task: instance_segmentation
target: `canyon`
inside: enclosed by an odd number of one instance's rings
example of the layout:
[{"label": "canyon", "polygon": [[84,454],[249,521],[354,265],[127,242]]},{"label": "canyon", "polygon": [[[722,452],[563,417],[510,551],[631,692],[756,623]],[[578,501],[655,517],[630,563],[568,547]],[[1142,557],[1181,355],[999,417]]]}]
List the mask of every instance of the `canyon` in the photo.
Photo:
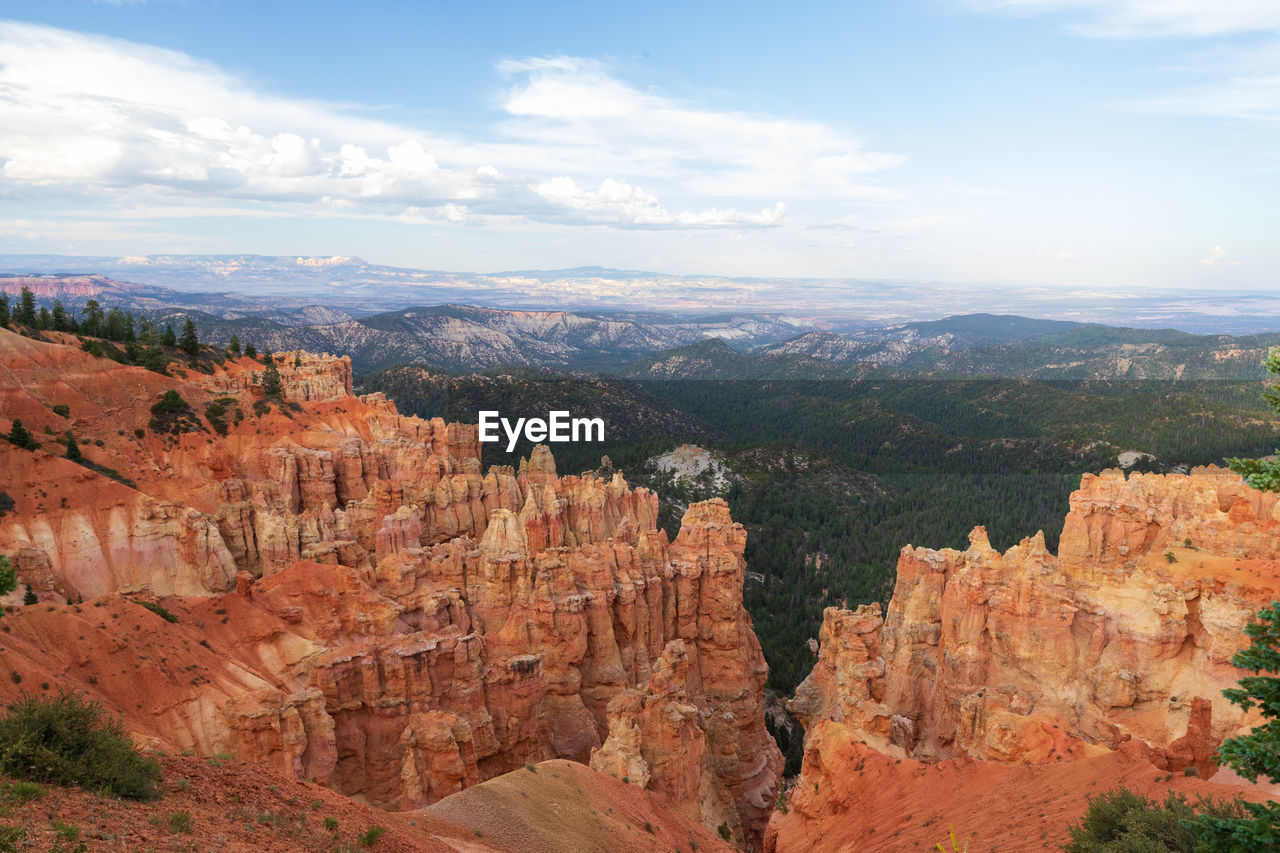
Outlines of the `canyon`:
[{"label": "canyon", "polygon": [[[157,749],[239,759],[287,777],[311,780],[372,807],[415,810],[516,769],[552,758],[571,759],[653,793],[668,808],[749,850],[760,849],[783,761],[763,722],[763,688],[768,671],[742,601],[745,535],[721,499],[691,505],[674,540],[656,525],[657,497],[614,476],[560,476],[545,446],[518,465],[482,468],[475,426],[401,416],[382,394],[354,396],[350,360],[299,352],[275,355],[283,389],[279,400],[264,396],[260,360],[208,356],[165,375],[90,355],[71,334],[26,336],[0,329],[2,429],[19,417],[41,444],[34,452],[0,442],[0,479],[11,506],[0,514],[0,552],[13,555],[20,586],[6,603],[19,604],[28,585],[40,604],[15,608],[4,619],[1,700],[50,683],[81,690],[122,716],[135,737]],[[63,436],[69,428],[80,439],[85,465],[63,458]],[[164,417],[154,408],[171,391],[186,405],[182,413]]]},{"label": "canyon", "polygon": [[771,822],[766,849],[780,851],[840,847],[878,849],[892,841],[875,838],[877,809],[882,828],[895,787],[933,816],[925,825],[900,815],[895,829],[925,844],[944,839],[950,822],[960,836],[1016,845],[1038,831],[1051,843],[1064,841],[1066,821],[1084,812],[1084,795],[1123,783],[1162,799],[1167,790],[1260,798],[1267,792],[1243,787],[1212,760],[1221,741],[1260,722],[1256,711],[1245,714],[1221,695],[1245,674],[1231,665],[1231,657],[1249,643],[1242,629],[1280,591],[1280,495],[1255,491],[1230,471],[1206,466],[1184,475],[1128,474],[1115,469],[1085,476],[1070,501],[1057,555],[1050,554],[1040,533],[1001,553],[991,548],[983,528],[974,529],[966,551],[906,547],[901,552],[893,597],[883,616],[879,604],[825,611],[818,663],[788,705],[807,731],[803,768],[788,800]]},{"label": "canyon", "polygon": [[[210,352],[159,373],[90,354],[73,334],[0,332],[0,431],[19,417],[37,442],[33,451],[0,441],[0,552],[11,556],[19,581],[0,624],[0,700],[68,687],[102,702],[144,746],[174,757],[175,773],[204,776],[226,762],[261,791],[284,785],[329,790],[363,826],[385,813],[404,849],[450,849],[476,829],[474,849],[520,849],[526,838],[553,850],[559,837],[544,813],[581,791],[574,813],[582,850],[628,832],[638,850],[676,844],[764,851],[930,847],[951,832],[984,845],[1059,844],[1091,794],[1121,784],[1148,795],[1275,796],[1220,771],[1213,759],[1221,741],[1259,722],[1221,696],[1241,678],[1230,658],[1247,643],[1243,628],[1280,590],[1280,496],[1250,489],[1237,475],[1212,466],[1164,476],[1111,470],[1085,475],[1072,497],[1055,555],[1039,533],[1000,553],[979,526],[964,550],[903,547],[890,603],[824,611],[816,665],[786,705],[805,729],[801,773],[780,792],[783,759],[766,726],[766,664],[743,601],[746,532],[719,497],[689,504],[674,537],[658,526],[659,498],[616,473],[563,475],[544,445],[516,464],[483,467],[476,426],[404,416],[383,393],[356,394],[349,358],[296,351],[273,356],[281,394],[265,394],[265,360]],[[414,839],[423,814],[446,835]],[[67,434],[74,435],[83,461],[66,459]]]}]

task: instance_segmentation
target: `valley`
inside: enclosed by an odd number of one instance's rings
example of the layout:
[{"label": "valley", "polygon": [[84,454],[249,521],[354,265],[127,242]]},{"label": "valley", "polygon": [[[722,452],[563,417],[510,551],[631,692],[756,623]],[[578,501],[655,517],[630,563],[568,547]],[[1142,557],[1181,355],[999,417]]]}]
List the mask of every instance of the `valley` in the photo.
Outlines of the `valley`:
[{"label": "valley", "polygon": [[[731,350],[716,340],[692,346],[730,354],[717,371],[689,366],[678,347],[614,372],[526,365],[463,373],[425,362],[360,373],[349,357],[294,351],[253,356],[203,344],[191,355],[142,322],[137,345],[15,324],[0,333],[5,415],[26,425],[27,447],[0,441],[0,551],[11,555],[19,585],[6,602],[0,699],[56,683],[97,699],[157,754],[188,752],[325,788],[393,816],[387,824],[415,850],[451,844],[448,826],[475,826],[498,851],[545,790],[535,776],[559,766],[616,808],[615,783],[647,792],[613,834],[647,826],[756,851],[802,850],[814,835],[874,848],[872,834],[926,840],[979,804],[998,767],[1045,765],[1062,786],[1050,840],[1084,807],[1080,773],[1108,773],[1146,790],[1265,796],[1218,777],[1212,750],[1254,720],[1215,698],[1234,682],[1242,628],[1278,583],[1269,499],[1212,464],[1269,452],[1280,422],[1257,397],[1261,382],[1196,368],[1183,379],[977,375]],[[609,424],[603,444],[480,443],[476,414],[489,408],[525,415],[561,410]],[[838,804],[865,797],[861,783],[914,795],[914,779],[966,777],[972,799],[954,798],[921,826],[886,811],[850,824]],[[991,348],[983,319],[959,321],[947,359]],[[1040,350],[1046,330],[1033,322],[1006,351]],[[937,358],[937,336],[903,332],[919,358]],[[445,834],[413,840],[419,814],[442,816]],[[1123,608],[1155,595],[1163,603],[1152,623]],[[1005,829],[987,839],[1016,839],[1028,824],[1004,811]],[[1058,697],[1088,672],[1090,693],[1064,705]],[[843,760],[874,769],[847,779],[825,768]],[[299,838],[314,831],[301,813],[286,819]],[[798,375],[753,376],[764,362]],[[1188,767],[1203,781],[1166,785]],[[521,329],[554,341],[555,325]],[[1199,341],[1204,353],[1236,342]]]}]

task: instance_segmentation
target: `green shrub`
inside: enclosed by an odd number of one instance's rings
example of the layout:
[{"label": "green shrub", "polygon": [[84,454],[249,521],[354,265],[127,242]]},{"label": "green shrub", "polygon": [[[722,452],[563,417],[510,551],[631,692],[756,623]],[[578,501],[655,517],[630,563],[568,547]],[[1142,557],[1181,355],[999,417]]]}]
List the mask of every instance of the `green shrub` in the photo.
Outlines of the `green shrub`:
[{"label": "green shrub", "polygon": [[175,390],[170,389],[166,391],[160,400],[151,407],[152,414],[158,417],[167,414],[175,414],[180,412],[187,408],[187,404]]},{"label": "green shrub", "polygon": [[1240,799],[1218,801],[1201,797],[1194,807],[1183,795],[1170,791],[1162,804],[1122,787],[1088,798],[1089,805],[1085,815],[1069,828],[1071,841],[1062,848],[1069,853],[1114,853],[1172,851],[1179,853],[1193,853],[1197,848],[1197,833],[1192,823],[1199,813],[1219,817],[1230,817],[1244,815]]},{"label": "green shrub", "polygon": [[48,789],[38,783],[23,781],[13,781],[0,786],[0,801],[7,803],[13,803],[24,804],[36,799],[42,799],[48,795]]},{"label": "green shrub", "polygon": [[358,836],[358,840],[361,846],[366,847],[372,847],[386,830],[380,826],[374,825],[369,828],[364,834]]},{"label": "green shrub", "polygon": [[9,559],[6,555],[0,554],[0,595],[6,595],[13,591],[17,587],[16,571],[13,569]]},{"label": "green shrub", "polygon": [[149,610],[170,623],[176,623],[179,621],[177,617],[165,608],[156,602],[142,601],[136,603]]},{"label": "green shrub", "polygon": [[16,827],[0,826],[0,853],[16,853],[25,840],[27,835],[26,830],[20,827]]},{"label": "green shrub", "polygon": [[56,414],[64,418],[70,418],[70,411],[69,406],[62,404],[52,406],[52,411]]},{"label": "green shrub", "polygon": [[63,689],[55,696],[37,696],[26,694],[8,706],[7,713],[0,720],[0,771],[15,778],[61,785],[74,785],[103,794],[139,799],[158,798],[156,785],[160,778],[159,765],[139,752],[130,740],[120,720],[106,714],[99,703],[87,700],[75,692]]},{"label": "green shrub", "polygon": [[323,824],[324,828],[329,831],[336,831],[339,824],[336,818],[330,817],[324,817]]},{"label": "green shrub", "polygon": [[191,814],[187,811],[181,811],[169,815],[167,819],[167,825],[170,832],[175,834],[180,833],[190,833],[192,826],[192,819]]}]

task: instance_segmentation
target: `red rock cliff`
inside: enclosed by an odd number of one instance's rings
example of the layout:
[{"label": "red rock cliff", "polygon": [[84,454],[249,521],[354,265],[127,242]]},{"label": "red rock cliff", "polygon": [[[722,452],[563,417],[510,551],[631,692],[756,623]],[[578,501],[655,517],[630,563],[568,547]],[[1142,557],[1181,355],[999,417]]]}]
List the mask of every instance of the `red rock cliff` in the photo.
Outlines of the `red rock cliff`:
[{"label": "red rock cliff", "polygon": [[[762,693],[767,669],[741,600],[745,535],[721,500],[691,506],[674,544],[656,527],[657,497],[622,480],[558,475],[549,450],[540,447],[517,469],[499,466],[482,473],[474,427],[400,416],[382,395],[352,398],[347,360],[277,356],[287,404],[265,406],[253,377],[262,365],[247,359],[173,378],[109,362],[56,342],[38,342],[0,330],[0,359],[16,382],[0,389],[5,409],[41,437],[45,425],[92,439],[83,453],[134,484],[119,484],[59,456],[52,438],[34,453],[0,445],[0,467],[17,505],[0,520],[0,551],[22,553],[19,569],[52,602],[83,597],[93,603],[17,614],[3,664],[36,680],[53,677],[99,696],[143,737],[208,754],[227,751],[387,808],[414,808],[528,763],[560,756],[614,770],[623,751],[644,771],[614,773],[661,794],[712,828],[725,822],[741,845],[758,850],[782,761],[763,724]],[[200,427],[177,435],[151,429],[150,406],[171,388],[190,404]],[[120,595],[161,596],[179,623],[160,622]],[[660,714],[625,715],[633,697],[640,707],[680,704],[683,722],[672,731]],[[220,433],[210,403],[225,409]],[[111,630],[137,619],[137,632]],[[613,733],[635,732],[624,745]],[[67,404],[69,419],[51,411]]]},{"label": "red rock cliff", "polygon": [[[824,612],[819,661],[789,706],[810,733],[822,729],[824,742],[859,740],[890,756],[934,761],[965,757],[1003,763],[1057,763],[1122,750],[1173,771],[1193,766],[1205,778],[1217,772],[1212,758],[1221,740],[1256,722],[1221,696],[1242,676],[1229,659],[1249,642],[1242,629],[1280,588],[1280,495],[1255,492],[1229,471],[1208,467],[1181,476],[1115,472],[1086,476],[1071,498],[1058,555],[1049,554],[1039,533],[1002,554],[992,549],[982,528],[974,529],[967,551],[904,548],[899,558],[896,588],[882,622],[879,605]],[[798,791],[820,781],[820,751],[807,753]]]}]

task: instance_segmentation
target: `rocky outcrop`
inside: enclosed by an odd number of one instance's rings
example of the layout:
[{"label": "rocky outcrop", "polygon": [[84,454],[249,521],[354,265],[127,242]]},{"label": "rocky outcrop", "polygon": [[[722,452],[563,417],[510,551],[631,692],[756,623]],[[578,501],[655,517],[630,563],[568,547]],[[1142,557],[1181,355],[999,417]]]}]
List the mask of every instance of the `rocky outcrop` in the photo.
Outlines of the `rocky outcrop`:
[{"label": "rocky outcrop", "polygon": [[[19,569],[52,599],[109,596],[118,619],[139,618],[137,632],[159,646],[153,654],[113,639],[106,657],[79,648],[107,628],[88,607],[70,616],[56,661],[34,641],[56,623],[34,625],[12,669],[84,688],[157,744],[209,754],[225,751],[389,809],[414,809],[501,774],[556,756],[599,765],[661,794],[713,829],[725,824],[741,847],[758,850],[781,770],[781,757],[764,727],[762,695],[767,669],[742,602],[744,533],[720,499],[689,507],[674,543],[657,526],[657,497],[621,477],[559,476],[548,448],[539,447],[517,467],[481,468],[475,427],[400,416],[383,396],[350,397],[350,366],[345,360],[277,355],[286,401],[264,402],[253,375],[262,365],[244,358],[180,380],[126,367],[128,383],[85,352],[0,332],[0,356],[22,385],[7,392],[34,433],[62,418],[46,405],[75,376],[97,377],[91,387],[73,387],[72,419],[78,434],[102,438],[84,453],[119,474],[117,482],[65,459],[0,444],[0,471],[22,490],[14,511],[0,518],[0,551],[22,551]],[[150,405],[168,389],[195,405],[217,399],[224,430],[195,428],[178,435],[150,431]],[[130,664],[158,671],[147,690],[130,694],[103,688]],[[170,627],[126,600],[119,595],[161,596],[180,621]]]},{"label": "rocky outcrop", "polygon": [[821,658],[792,705],[803,718],[836,720],[857,729],[868,742],[924,759],[965,755],[997,761],[1042,761],[1092,745],[1114,749],[1133,738],[1175,764],[1200,763],[1225,738],[1249,721],[1220,694],[1242,676],[1229,659],[1248,643],[1242,629],[1273,594],[1280,565],[1280,514],[1276,495],[1255,492],[1229,471],[1206,467],[1185,475],[1125,474],[1117,470],[1086,476],[1072,498],[1057,557],[1049,553],[1040,534],[1000,554],[991,548],[982,528],[974,530],[967,551],[904,548],[899,561],[897,585],[881,629],[876,608],[825,613]]},{"label": "rocky outcrop", "polygon": [[1218,770],[1212,758],[1222,740],[1257,722],[1221,696],[1245,674],[1231,665],[1230,658],[1249,643],[1242,629],[1280,590],[1280,496],[1256,492],[1229,471],[1209,467],[1183,475],[1125,474],[1118,470],[1085,476],[1071,499],[1057,557],[1049,552],[1040,533],[999,554],[990,546],[983,528],[975,528],[966,551],[903,548],[894,593],[882,621],[879,605],[824,612],[819,661],[788,706],[807,730],[803,771],[791,799],[793,814],[777,816],[770,840],[777,850],[800,849],[798,839],[838,831],[848,839],[853,821],[842,812],[874,795],[855,777],[842,780],[831,755],[862,743],[884,757],[938,762],[979,760],[1003,766],[1055,765],[1122,753],[1124,762],[1178,773],[1192,767],[1206,779]]}]

